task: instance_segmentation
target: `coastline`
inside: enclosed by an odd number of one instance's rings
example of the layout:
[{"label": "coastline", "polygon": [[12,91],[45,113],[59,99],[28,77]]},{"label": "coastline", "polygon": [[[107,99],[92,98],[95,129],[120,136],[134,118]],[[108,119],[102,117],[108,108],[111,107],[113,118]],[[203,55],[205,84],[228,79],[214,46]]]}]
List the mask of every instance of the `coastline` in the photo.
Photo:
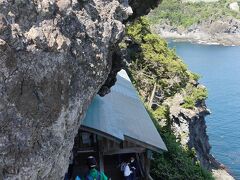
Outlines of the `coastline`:
[{"label": "coastline", "polygon": [[200,163],[200,165],[212,173],[213,177],[217,180],[233,180],[235,179],[228,167],[223,164],[219,161],[211,154],[210,149],[211,151],[211,146],[209,142],[209,138],[206,130],[207,126],[206,124],[205,117],[211,113],[207,107],[204,100],[198,103],[200,104],[193,109],[186,109],[181,106],[184,97],[180,94],[176,94],[173,98],[168,99],[163,102],[169,106],[169,116],[172,121],[171,126],[172,131],[179,141],[183,148],[187,146],[190,149],[194,148],[196,154],[196,158]]},{"label": "coastline", "polygon": [[[209,164],[210,165],[203,165],[203,167],[207,168],[213,175],[216,180],[234,180],[235,178],[230,170],[227,166],[223,164],[212,155],[214,154],[211,154],[210,149],[211,145],[209,143],[209,151],[205,152],[204,153],[203,151],[201,156],[206,156],[208,160]],[[160,34],[164,39],[168,39],[175,42],[188,42],[196,44],[209,45],[227,46],[231,47],[232,46],[239,46],[239,44],[221,43],[222,42],[212,41],[207,41],[203,40],[200,38],[192,38],[192,36],[189,37],[185,36],[164,36]],[[203,146],[206,147],[208,147],[208,140],[206,140]],[[208,136],[206,131],[205,130],[206,136]],[[187,117],[186,113],[184,113],[185,115],[185,117]],[[201,117],[198,115],[197,115],[197,117]],[[199,114],[199,113],[196,112],[196,114]],[[196,134],[194,133],[189,133],[192,134]],[[195,118],[191,118],[189,119],[193,119]],[[204,119],[205,115],[203,118]]]},{"label": "coastline", "polygon": [[212,163],[213,167],[211,170],[211,172],[213,176],[216,180],[235,180],[235,179],[228,167],[223,164],[216,159],[211,153],[209,157]]},{"label": "coastline", "polygon": [[194,24],[189,27],[184,28],[180,26],[178,27],[171,25],[171,23],[167,21],[164,21],[163,23],[151,25],[151,30],[155,33],[160,35],[164,38],[168,39],[172,39],[178,41],[185,41],[200,44],[214,45],[233,46],[240,46],[240,20],[234,18],[226,17],[225,18],[221,18],[217,20],[206,20],[201,22],[197,24]]},{"label": "coastline", "polygon": [[209,34],[202,32],[195,32],[185,33],[181,33],[177,31],[171,31],[173,32],[161,30],[157,30],[153,28],[153,31],[157,34],[158,34],[165,39],[171,39],[172,41],[181,42],[187,42],[205,45],[213,45],[232,46],[240,46],[240,34],[232,34],[222,33],[211,35],[213,34]]}]

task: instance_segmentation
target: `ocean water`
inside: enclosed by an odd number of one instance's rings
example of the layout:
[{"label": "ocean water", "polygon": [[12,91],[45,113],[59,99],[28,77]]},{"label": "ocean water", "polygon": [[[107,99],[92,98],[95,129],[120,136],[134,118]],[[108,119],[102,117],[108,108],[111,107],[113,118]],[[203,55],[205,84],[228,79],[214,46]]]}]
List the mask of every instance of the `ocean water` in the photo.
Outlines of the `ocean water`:
[{"label": "ocean water", "polygon": [[210,45],[201,45],[184,42],[173,42],[169,41],[169,46],[175,48],[177,53],[189,67],[191,71],[195,72],[201,75],[200,83],[206,86],[208,90],[207,106],[211,110],[212,114],[206,117],[207,128],[207,132],[209,136],[210,143],[212,147],[211,152],[217,160],[227,166],[233,176],[238,180],[240,180],[240,47],[230,47]]}]

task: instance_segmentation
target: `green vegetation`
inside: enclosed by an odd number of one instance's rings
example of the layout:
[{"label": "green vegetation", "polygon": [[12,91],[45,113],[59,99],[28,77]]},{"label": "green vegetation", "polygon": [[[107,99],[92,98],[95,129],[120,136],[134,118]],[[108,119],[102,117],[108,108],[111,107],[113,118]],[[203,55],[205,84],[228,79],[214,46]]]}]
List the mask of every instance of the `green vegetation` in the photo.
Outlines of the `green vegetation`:
[{"label": "green vegetation", "polygon": [[[172,180],[176,179],[183,180],[187,179],[190,180],[212,180],[214,179],[211,174],[200,166],[198,160],[196,163],[192,160],[195,156],[196,151],[195,153],[194,149],[189,150],[182,147],[178,141],[177,143],[176,137],[171,133],[170,126],[168,125],[164,127],[160,127],[157,119],[162,118],[162,114],[160,114],[160,118],[153,110],[148,110],[151,117],[153,121],[165,143],[169,151],[162,154],[154,153],[152,162],[151,163],[151,174],[153,179],[166,180],[164,179]],[[169,121],[169,113],[166,111],[164,111],[165,118]]]},{"label": "green vegetation", "polygon": [[[131,73],[133,77],[135,84],[139,91],[143,90],[148,93],[145,96],[144,102],[147,102],[151,93],[153,85],[156,81],[158,88],[157,89],[164,99],[172,96],[177,93],[181,93],[186,94],[182,107],[189,109],[193,109],[197,102],[203,100],[207,98],[207,93],[206,89],[200,88],[195,85],[191,84],[191,81],[196,82],[200,76],[187,70],[187,66],[177,56],[174,50],[168,48],[166,41],[164,40],[158,35],[151,33],[147,19],[142,18],[137,21],[127,28],[127,33],[131,38],[138,46],[137,53],[135,48],[129,47],[129,52],[132,62],[130,66]],[[146,79],[147,81],[142,82],[142,79]],[[142,89],[138,88],[141,87]]]},{"label": "green vegetation", "polygon": [[190,152],[185,151],[180,145],[180,144],[176,142],[175,136],[169,133],[164,133],[166,134],[162,134],[162,136],[168,148],[168,152],[167,153],[159,154],[154,154],[152,163],[151,172],[153,179],[159,179],[166,180],[164,179],[172,180],[176,179],[181,180],[186,180],[184,179],[193,180],[209,180],[214,179],[208,171],[200,167],[197,163],[195,165],[192,161],[192,160]]},{"label": "green vegetation", "polygon": [[177,92],[187,97],[183,106],[187,108],[192,108],[192,106],[188,105],[187,99],[191,99],[193,106],[199,100],[204,100],[206,97],[206,91],[198,87],[196,81],[198,80],[199,76],[187,70],[186,66],[176,54],[174,50],[169,49],[166,42],[157,35],[150,32],[149,23],[145,18],[142,18],[137,21],[127,28],[127,35],[132,39],[131,43],[128,41],[120,43],[120,48],[127,52],[130,60],[129,73],[143,101],[147,104],[155,86],[156,88],[156,93],[158,96],[158,106],[155,110],[151,109],[147,109],[152,119],[168,148],[168,152],[164,152],[163,154],[154,154],[154,158],[151,169],[151,174],[154,179],[184,179],[200,179],[209,180],[213,179],[210,173],[199,166],[199,163],[194,161],[196,155],[194,149],[183,148],[172,133],[170,126],[171,126],[171,121],[169,115],[169,109],[168,105],[164,105],[163,101],[174,96]]},{"label": "green vegetation", "polygon": [[[195,74],[194,74],[187,70],[187,67],[176,54],[174,50],[168,48],[166,41],[162,39],[159,35],[154,34],[150,32],[149,23],[145,18],[142,18],[137,21],[127,28],[127,33],[135,43],[134,48],[130,46],[128,47],[131,60],[132,60],[130,67],[132,75],[137,87],[141,87],[145,86],[145,90],[149,96],[154,82],[158,83],[158,90],[161,91],[162,96],[166,98],[171,96],[182,90],[187,84],[191,79],[195,81],[199,77]],[[140,79],[148,79],[144,82]],[[146,97],[146,101],[150,97]],[[145,83],[143,84],[139,83]]]},{"label": "green vegetation", "polygon": [[189,3],[183,3],[179,0],[163,0],[159,7],[152,11],[148,17],[151,23],[154,24],[163,22],[167,21],[169,22],[171,26],[182,27],[186,28],[196,23],[200,23],[201,21],[209,19],[214,20],[223,17],[228,17],[226,16],[234,17],[240,19],[240,13],[238,12],[233,11],[228,8],[229,4],[232,1],[226,0],[221,0],[217,2],[206,3],[202,2]]},{"label": "green vegetation", "polygon": [[164,119],[168,116],[168,112],[169,110],[167,106],[162,106],[164,105],[160,106],[156,109],[156,110],[152,112],[154,117],[157,117],[158,121],[162,120],[160,119]]},{"label": "green vegetation", "polygon": [[194,73],[190,72],[192,73],[189,73],[189,74],[190,79],[192,79],[196,81],[198,81],[200,77],[198,74]]},{"label": "green vegetation", "polygon": [[185,90],[187,94],[184,99],[184,104],[181,106],[188,109],[192,109],[197,105],[195,104],[199,101],[201,101],[207,98],[208,94],[206,88],[201,87],[197,87],[197,88],[192,86],[192,85],[188,84]]}]

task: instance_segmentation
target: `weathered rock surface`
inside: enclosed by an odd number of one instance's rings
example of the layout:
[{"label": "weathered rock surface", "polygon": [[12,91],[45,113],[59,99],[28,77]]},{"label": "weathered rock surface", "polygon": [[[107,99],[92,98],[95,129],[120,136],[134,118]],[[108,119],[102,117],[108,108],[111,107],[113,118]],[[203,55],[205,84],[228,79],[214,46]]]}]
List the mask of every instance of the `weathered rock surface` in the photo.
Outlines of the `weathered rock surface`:
[{"label": "weathered rock surface", "polygon": [[[134,5],[133,11],[126,0],[74,0],[70,1],[64,0],[14,0],[0,0],[0,126],[0,179],[61,179],[66,171],[68,164],[69,155],[73,145],[73,141],[86,110],[92,99],[107,79],[109,73],[112,69],[112,63],[115,59],[113,55],[116,43],[121,39],[124,29],[123,23],[131,14],[135,17],[147,12],[153,6],[157,4],[158,0],[152,0],[148,3],[142,4],[140,0],[129,0],[130,5]],[[136,7],[141,7],[141,9],[134,9]]]},{"label": "weathered rock surface", "polygon": [[233,2],[229,4],[229,7],[231,10],[239,12],[239,7],[238,2]]},{"label": "weathered rock surface", "polygon": [[199,101],[194,109],[188,109],[182,108],[181,104],[183,103],[183,96],[178,93],[172,98],[163,102],[169,106],[169,114],[171,121],[171,128],[173,132],[180,142],[183,147],[186,147],[194,152],[196,157],[195,161],[199,161],[201,166],[207,169],[212,172],[216,180],[229,179],[229,180],[234,179],[227,171],[226,168],[213,157],[210,152],[211,147],[209,143],[209,139],[206,131],[207,125],[206,127],[205,117],[211,113],[207,108],[204,101]]},{"label": "weathered rock surface", "polygon": [[171,128],[176,137],[180,140],[180,142],[183,146],[187,146],[190,149],[194,148],[196,152],[197,159],[195,160],[199,160],[202,166],[206,168],[210,168],[210,164],[208,155],[210,154],[210,149],[211,147],[208,141],[208,137],[206,133],[206,126],[205,122],[204,117],[209,114],[209,112],[206,108],[204,102],[201,102],[201,104],[193,109],[188,109],[182,108],[181,104],[183,103],[183,97],[181,94],[177,94],[172,98],[170,99],[165,102],[169,107],[169,111],[171,120]]},{"label": "weathered rock surface", "polygon": [[216,180],[233,180],[235,179],[231,176],[229,176],[229,174],[225,171],[227,170],[221,169],[223,170],[219,169],[217,170],[212,170],[213,175]]},{"label": "weathered rock surface", "polygon": [[217,20],[207,20],[203,21],[198,24],[195,24],[188,28],[179,28],[171,26],[168,22],[163,23],[161,24],[157,24],[152,26],[152,30],[156,33],[160,34],[162,37],[174,39],[182,41],[189,41],[197,43],[206,44],[220,44],[229,46],[236,45],[240,45],[240,20],[233,18],[228,17],[230,18],[222,17],[224,18],[220,18]]}]

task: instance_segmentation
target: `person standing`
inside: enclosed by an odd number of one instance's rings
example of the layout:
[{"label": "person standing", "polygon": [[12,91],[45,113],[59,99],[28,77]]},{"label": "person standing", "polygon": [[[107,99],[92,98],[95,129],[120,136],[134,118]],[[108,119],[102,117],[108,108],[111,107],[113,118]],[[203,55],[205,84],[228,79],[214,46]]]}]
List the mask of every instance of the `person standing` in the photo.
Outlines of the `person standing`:
[{"label": "person standing", "polygon": [[134,157],[132,157],[131,156],[129,165],[131,172],[132,170],[131,176],[131,180],[136,180],[136,179],[138,172],[138,166],[136,161]]},{"label": "person standing", "polygon": [[87,174],[84,178],[81,179],[86,180],[108,180],[108,178],[104,173],[99,171],[96,169],[97,165],[97,163],[95,157],[91,156],[90,155],[87,159],[87,163],[89,170]]},{"label": "person standing", "polygon": [[128,163],[124,162],[121,164],[121,171],[122,171],[124,176],[124,180],[131,180],[131,175],[132,171],[131,171]]}]

